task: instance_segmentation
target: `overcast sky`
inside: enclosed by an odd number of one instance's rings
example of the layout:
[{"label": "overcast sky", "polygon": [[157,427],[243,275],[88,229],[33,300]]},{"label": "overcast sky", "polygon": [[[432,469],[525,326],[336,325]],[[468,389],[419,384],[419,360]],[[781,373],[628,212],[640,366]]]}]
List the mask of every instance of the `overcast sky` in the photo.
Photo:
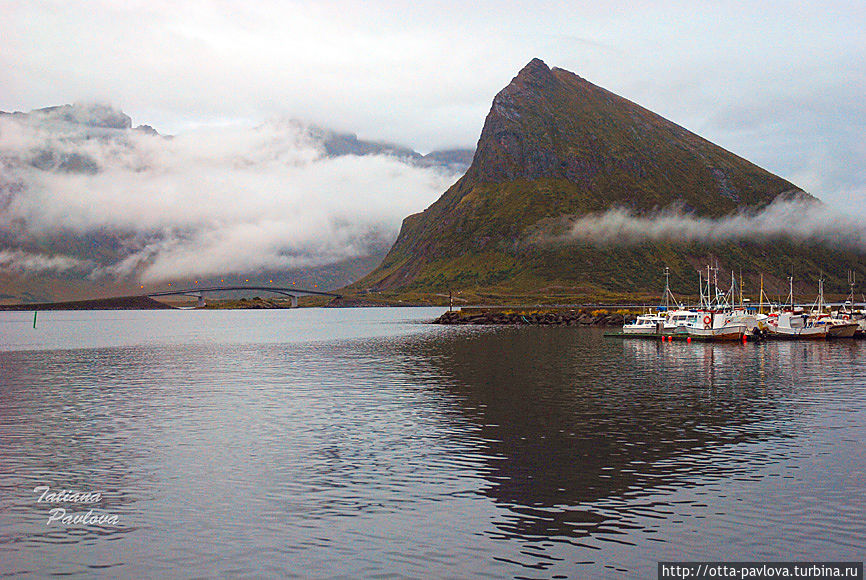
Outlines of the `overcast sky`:
[{"label": "overcast sky", "polygon": [[73,0],[0,0],[0,110],[23,110],[76,101],[110,102],[132,116],[134,124],[149,124],[166,134],[211,125],[256,125],[266,119],[288,115],[371,138],[398,142],[422,150],[475,144],[493,96],[533,57],[569,70],[665,116],[788,179],[837,207],[866,206],[866,4],[859,2],[584,2],[285,1]]}]

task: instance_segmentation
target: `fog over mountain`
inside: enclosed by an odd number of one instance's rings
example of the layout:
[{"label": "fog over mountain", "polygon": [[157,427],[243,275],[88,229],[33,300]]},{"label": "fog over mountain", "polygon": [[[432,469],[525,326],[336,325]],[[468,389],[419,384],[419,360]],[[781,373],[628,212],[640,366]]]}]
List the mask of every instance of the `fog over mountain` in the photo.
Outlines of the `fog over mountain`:
[{"label": "fog over mountain", "polygon": [[766,238],[784,238],[796,241],[810,240],[844,245],[855,249],[866,250],[866,229],[861,218],[851,214],[845,214],[822,203],[803,199],[778,199],[759,211],[742,210],[718,219],[703,217],[684,211],[683,206],[675,205],[644,215],[638,215],[624,208],[615,208],[602,213],[595,213],[564,219],[568,226],[566,232],[557,236],[545,235],[540,237],[540,242],[585,242],[608,245],[632,245],[652,241],[715,243],[724,241],[759,240]]},{"label": "fog over mountain", "polygon": [[273,119],[253,128],[229,127],[198,130],[164,137],[148,126],[132,127],[131,118],[106,104],[50,107],[29,113],[0,114],[0,272],[21,274],[55,272],[97,280],[125,279],[151,283],[174,279],[314,267],[383,252],[394,239],[404,216],[426,207],[465,170],[466,152],[437,152],[425,157],[406,147],[365,141],[288,119]]}]

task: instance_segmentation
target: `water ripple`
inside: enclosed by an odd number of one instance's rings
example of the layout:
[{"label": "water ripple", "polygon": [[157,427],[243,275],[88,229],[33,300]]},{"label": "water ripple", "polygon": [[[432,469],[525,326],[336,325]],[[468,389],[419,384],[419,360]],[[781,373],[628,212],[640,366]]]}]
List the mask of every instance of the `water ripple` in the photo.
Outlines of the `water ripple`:
[{"label": "water ripple", "polygon": [[[658,559],[858,559],[866,538],[862,525],[866,487],[864,343],[854,341],[717,345],[608,340],[595,330],[574,328],[447,328],[416,324],[431,311],[374,309],[300,314],[207,315],[60,313],[47,318],[43,346],[11,317],[1,318],[0,379],[0,573],[16,575],[167,576],[410,577],[609,577],[654,575]],[[119,516],[119,526],[47,526],[50,504],[37,502],[37,486],[102,492],[96,510]],[[232,324],[253,324],[232,334]]]}]

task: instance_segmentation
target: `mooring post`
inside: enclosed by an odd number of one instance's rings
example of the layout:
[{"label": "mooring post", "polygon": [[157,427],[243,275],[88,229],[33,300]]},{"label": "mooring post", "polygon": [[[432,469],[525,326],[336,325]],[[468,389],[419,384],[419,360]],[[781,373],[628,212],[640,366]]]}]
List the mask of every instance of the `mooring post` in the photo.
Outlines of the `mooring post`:
[{"label": "mooring post", "polygon": [[291,308],[297,308],[298,306],[298,299],[297,295],[291,295]]}]

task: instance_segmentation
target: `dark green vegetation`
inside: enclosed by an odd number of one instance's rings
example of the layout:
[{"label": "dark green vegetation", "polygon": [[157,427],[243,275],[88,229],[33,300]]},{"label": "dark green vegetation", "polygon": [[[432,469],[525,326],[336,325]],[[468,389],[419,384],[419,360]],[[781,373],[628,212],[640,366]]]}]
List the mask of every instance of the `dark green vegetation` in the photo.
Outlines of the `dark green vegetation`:
[{"label": "dark green vegetation", "polygon": [[562,69],[551,69],[538,59],[529,63],[495,98],[486,120],[471,167],[464,176],[428,209],[405,219],[399,237],[379,268],[348,289],[371,296],[439,301],[450,291],[470,302],[519,303],[523,301],[554,303],[652,298],[660,293],[665,265],[672,269],[671,288],[681,293],[697,294],[697,272],[711,261],[717,262],[728,285],[731,271],[742,272],[747,288],[757,294],[760,275],[764,274],[767,293],[787,293],[787,277],[793,269],[797,293],[813,294],[820,271],[827,277],[827,292],[845,292],[848,268],[865,274],[859,250],[831,249],[816,241],[803,243],[788,239],[755,239],[747,242],[681,243],[649,240],[628,244],[563,241],[560,236],[575,217],[619,207],[643,215],[663,208],[678,207],[690,215],[715,218],[746,210],[759,210],[779,198],[819,203],[791,183],[637,105]]}]

